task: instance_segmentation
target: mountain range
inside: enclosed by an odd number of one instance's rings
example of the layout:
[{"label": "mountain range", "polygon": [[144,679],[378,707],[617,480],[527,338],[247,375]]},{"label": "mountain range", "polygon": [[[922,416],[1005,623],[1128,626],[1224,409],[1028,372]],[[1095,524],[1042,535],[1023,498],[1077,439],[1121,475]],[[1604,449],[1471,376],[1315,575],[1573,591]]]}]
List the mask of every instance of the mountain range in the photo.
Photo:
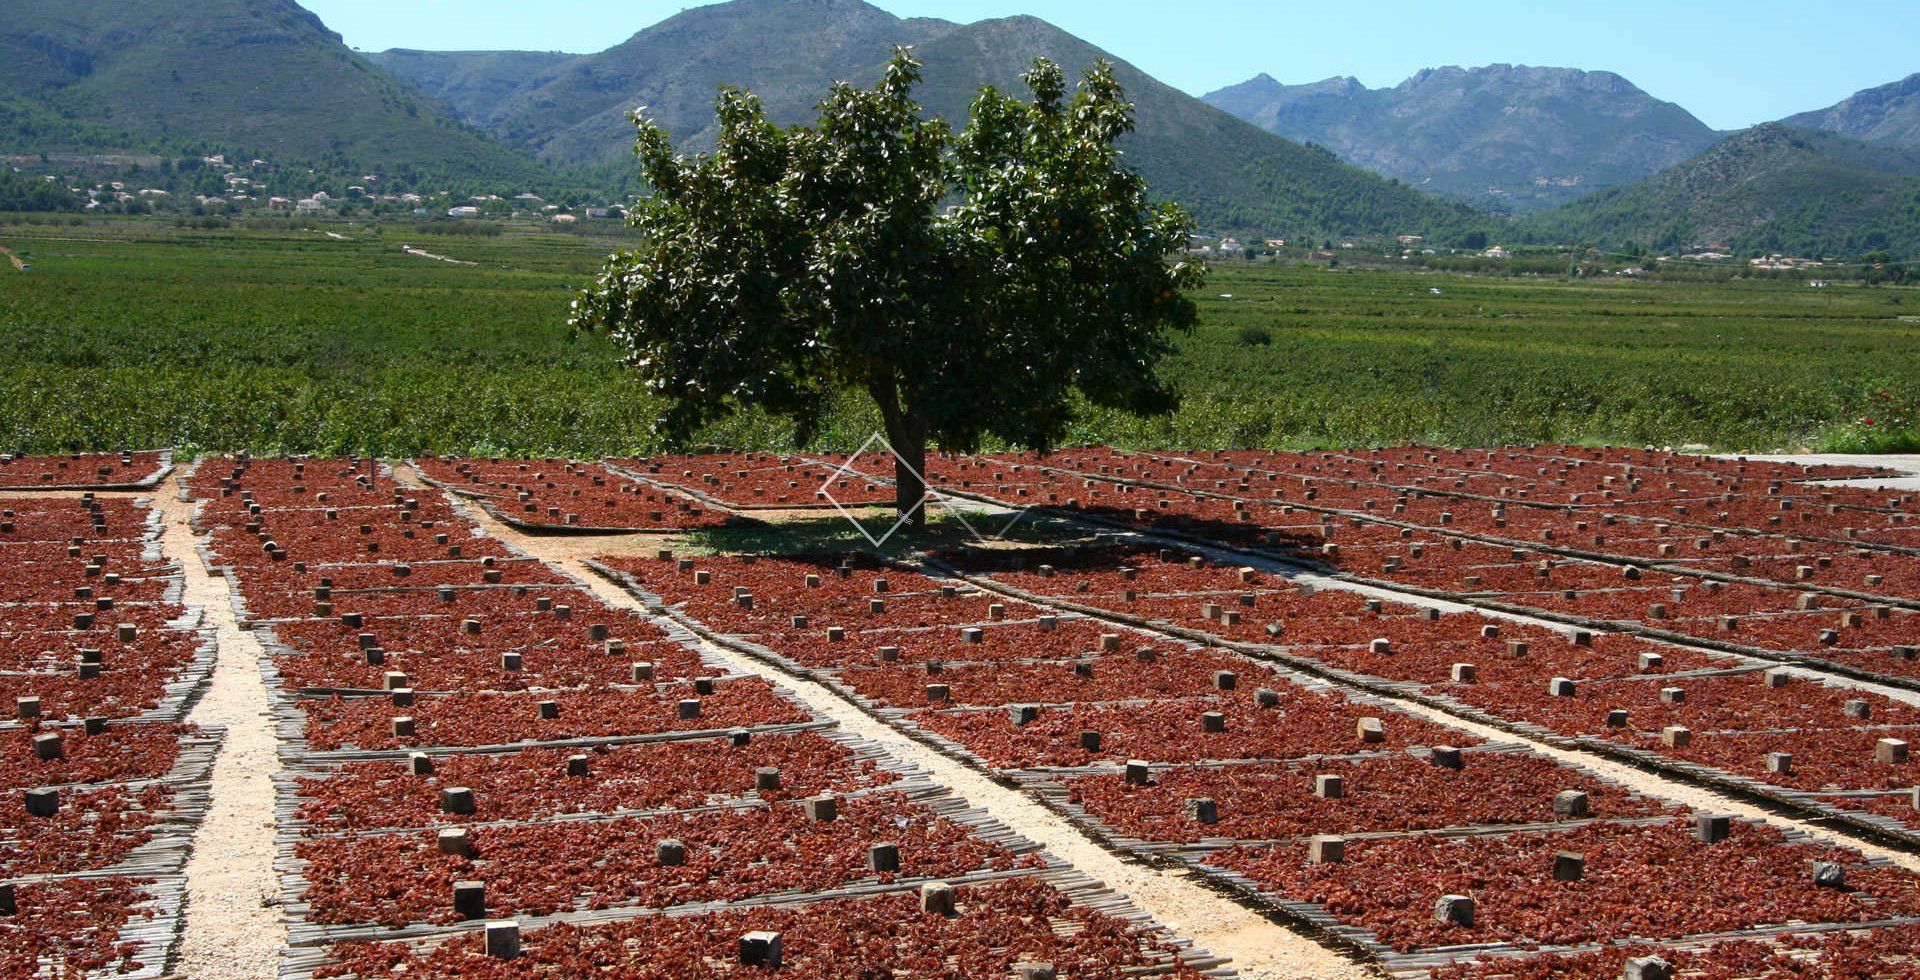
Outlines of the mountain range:
[{"label": "mountain range", "polygon": [[1719,133],[1611,72],[1504,65],[1426,69],[1393,88],[1369,89],[1349,77],[1287,86],[1264,74],[1197,100],[1039,18],[1018,16],[961,24],[930,18],[899,18],[860,0],[741,0],[688,9],[598,53],[355,51],[293,0],[125,0],[93,5],[7,0],[0,20],[0,153],[19,166],[37,154],[120,155],[260,154],[327,172],[392,174],[415,183],[516,189],[593,186],[606,195],[631,190],[629,111],[641,105],[689,150],[711,146],[713,96],[723,83],[752,89],[777,123],[802,123],[830,81],[871,82],[894,44],[912,44],[926,65],[919,96],[931,112],[959,120],[980,85],[1019,90],[1018,74],[1039,55],[1075,70],[1109,59],[1136,105],[1138,127],[1122,146],[1158,194],[1183,202],[1207,230],[1315,238],[1419,233],[1438,243],[1479,237],[1631,243],[1750,242],[1839,254],[1866,249],[1920,255],[1920,200],[1911,193],[1920,152],[1920,75],[1856,94],[1838,105],[1737,134]]},{"label": "mountain range", "polygon": [[1207,102],[1288,139],[1322,145],[1350,163],[1491,211],[1520,213],[1547,209],[1602,187],[1639,179],[1698,155],[1721,136],[1677,105],[1655,99],[1612,72],[1497,64],[1478,68],[1444,67],[1422,71],[1393,88],[1369,89],[1350,77],[1286,86],[1266,75],[1205,95]]},{"label": "mountain range", "polygon": [[1480,216],[1258,129],[1164,84],[1117,57],[1035,17],[1008,17],[963,25],[935,19],[901,19],[860,0],[736,0],[682,12],[603,52],[576,57],[524,53],[387,51],[372,60],[444,102],[460,118],[510,147],[560,166],[624,166],[632,143],[628,113],[640,105],[686,149],[710,148],[714,136],[713,97],[723,83],[750,88],[777,124],[804,123],[832,80],[868,83],[896,44],[912,45],[925,65],[918,97],[933,114],[960,120],[981,85],[1020,91],[1020,75],[1036,57],[1046,57],[1076,72],[1107,59],[1135,105],[1137,128],[1121,145],[1157,193],[1181,202],[1209,228],[1307,231],[1327,235],[1355,235],[1393,228],[1446,232],[1483,222]]}]

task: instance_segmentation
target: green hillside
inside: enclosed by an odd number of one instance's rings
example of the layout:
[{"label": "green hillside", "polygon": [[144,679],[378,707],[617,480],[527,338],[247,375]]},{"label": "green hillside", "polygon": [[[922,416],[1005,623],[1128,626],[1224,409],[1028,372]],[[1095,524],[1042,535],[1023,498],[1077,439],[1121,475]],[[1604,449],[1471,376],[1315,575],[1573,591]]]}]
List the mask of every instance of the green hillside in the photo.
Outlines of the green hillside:
[{"label": "green hillside", "polygon": [[133,146],[200,146],[370,170],[413,168],[511,180],[534,180],[544,172],[536,162],[493,143],[343,45],[315,16],[289,0],[196,0],[191,4],[145,0],[80,5],[56,0],[10,0],[0,6],[0,75],[0,152],[121,151]]},{"label": "green hillside", "polygon": [[1737,250],[1845,257],[1883,251],[1905,259],[1920,258],[1920,155],[1868,145],[1831,134],[1767,124],[1731,137],[1692,160],[1642,181],[1606,190],[1556,210],[1528,218],[1521,226],[1534,240],[1641,246],[1664,250],[1704,243],[1725,244]]},{"label": "green hillside", "polygon": [[883,60],[894,44],[918,44],[954,26],[943,21],[903,20],[859,0],[737,0],[687,10],[640,32],[614,47],[567,63],[549,82],[521,88],[497,118],[467,116],[468,121],[484,126],[500,140],[557,164],[602,164],[629,160],[633,130],[627,113],[641,105],[681,143],[698,150],[713,143],[713,101],[722,84],[750,88],[763,100],[772,119],[784,125],[811,119],[811,110],[833,79],[851,78]]}]

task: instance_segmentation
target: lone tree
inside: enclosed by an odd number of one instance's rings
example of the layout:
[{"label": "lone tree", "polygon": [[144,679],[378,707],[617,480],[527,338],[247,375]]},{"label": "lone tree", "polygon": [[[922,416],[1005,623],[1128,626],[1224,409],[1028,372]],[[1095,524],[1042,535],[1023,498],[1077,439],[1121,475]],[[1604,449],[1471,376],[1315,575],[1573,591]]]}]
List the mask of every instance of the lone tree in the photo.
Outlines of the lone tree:
[{"label": "lone tree", "polygon": [[1169,258],[1184,246],[1193,222],[1176,206],[1149,202],[1144,180],[1125,166],[1114,141],[1132,128],[1132,109],[1106,62],[1089,70],[1070,96],[1062,69],[1041,59],[1023,76],[1030,102],[983,88],[972,103],[969,125],[957,135],[912,98],[921,65],[900,47],[871,91],[836,82],[812,127],[777,128],[751,93],[727,88],[718,99],[719,137],[711,154],[677,156],[666,133],[636,111],[636,155],[651,192],[629,219],[644,234],[641,247],[612,256],[596,284],[575,304],[574,328],[607,331],[643,384],[668,404],[657,428],[669,441],[683,441],[704,425],[749,404],[794,420],[802,440],[812,437],[833,393],[856,387],[874,399],[896,454],[896,505],[911,524],[920,522],[926,446],[973,452],[985,435],[1044,450],[1060,441],[1074,417],[1075,391],[1092,405],[1148,414],[1170,412],[1179,400],[1153,373],[1173,331],[1190,332],[1196,312],[1181,290],[1200,285],[1203,267]]}]

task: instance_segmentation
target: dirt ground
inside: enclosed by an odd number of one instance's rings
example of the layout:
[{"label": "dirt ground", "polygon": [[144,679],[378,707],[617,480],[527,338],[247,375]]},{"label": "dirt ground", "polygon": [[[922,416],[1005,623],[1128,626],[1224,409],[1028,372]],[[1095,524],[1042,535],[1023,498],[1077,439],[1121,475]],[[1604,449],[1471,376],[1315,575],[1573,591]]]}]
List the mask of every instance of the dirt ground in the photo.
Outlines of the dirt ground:
[{"label": "dirt ground", "polygon": [[[202,607],[220,642],[219,660],[210,688],[189,719],[195,723],[227,726],[228,735],[213,772],[213,802],[187,867],[189,897],[177,976],[208,980],[271,980],[286,936],[277,906],[272,776],[279,766],[259,665],[263,652],[253,636],[236,625],[224,580],[210,574],[194,551],[188,505],[179,501],[174,479],[150,493],[163,515],[165,552],[185,568],[186,602]],[[808,707],[922,768],[965,799],[1132,900],[1166,926],[1225,957],[1249,980],[1334,980],[1378,976],[1377,971],[1261,915],[1182,872],[1159,869],[1109,851],[1040,803],[885,725],[825,688],[746,657],[716,649],[714,653],[740,672],[760,674],[793,691]],[[1592,755],[1535,744],[1535,751],[1580,763],[1614,781],[1700,809],[1754,818],[1837,841],[1920,872],[1920,857],[1787,818],[1722,794]],[[588,581],[601,598],[617,607],[638,608],[638,603],[621,589],[587,572],[579,560],[601,554],[651,555],[672,536],[647,534],[606,537],[531,536],[515,532],[468,508],[489,532]],[[1409,703],[1406,708],[1485,737],[1514,742],[1515,736],[1455,719]],[[397,476],[413,483],[417,475],[401,466]],[[1905,459],[1920,473],[1920,458]]]}]

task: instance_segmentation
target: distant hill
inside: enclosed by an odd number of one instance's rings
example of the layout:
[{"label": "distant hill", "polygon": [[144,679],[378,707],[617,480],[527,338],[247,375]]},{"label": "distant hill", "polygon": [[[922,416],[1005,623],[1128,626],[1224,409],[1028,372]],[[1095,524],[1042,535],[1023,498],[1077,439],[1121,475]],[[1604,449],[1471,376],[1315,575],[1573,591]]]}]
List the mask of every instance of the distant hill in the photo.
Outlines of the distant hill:
[{"label": "distant hill", "polygon": [[463,113],[462,119],[484,128],[504,142],[561,165],[623,163],[629,158],[633,129],[626,115],[641,105],[681,143],[698,148],[712,146],[713,106],[720,85],[750,87],[766,104],[770,117],[785,125],[802,121],[832,79],[851,79],[883,60],[894,44],[916,44],[955,26],[942,21],[904,20],[857,0],[739,0],[683,11],[606,50],[567,62],[547,78],[530,80],[492,113]]},{"label": "distant hill", "polygon": [[461,120],[482,129],[498,122],[522,91],[552,82],[565,66],[580,59],[581,55],[558,52],[496,51],[445,52],[397,49],[365,55],[371,62],[447,105]]},{"label": "distant hill", "polygon": [[1422,71],[1393,88],[1369,89],[1351,77],[1287,86],[1266,75],[1205,95],[1205,101],[1281,136],[1327,147],[1343,160],[1427,190],[1493,210],[1520,214],[1548,208],[1607,186],[1637,180],[1693,156],[1717,140],[1719,135],[1678,106],[1655,99],[1612,72],[1497,64],[1478,68],[1444,67]]},{"label": "distant hill", "polygon": [[1861,91],[1829,108],[1802,113],[1785,118],[1780,122],[1793,127],[1825,130],[1866,142],[1920,150],[1920,72],[1900,81]]},{"label": "distant hill", "polygon": [[1862,143],[1829,133],[1768,124],[1731,136],[1694,159],[1638,182],[1605,190],[1551,212],[1530,216],[1520,226],[1537,240],[1587,242],[1605,246],[1631,244],[1665,250],[1700,243],[1725,244],[1735,249],[1817,256],[1855,257],[1871,251],[1888,251],[1902,258],[1920,258],[1920,154]]},{"label": "distant hill", "polygon": [[[517,86],[508,70],[522,54],[465,54],[440,58],[388,51],[376,59],[455,107],[465,121],[484,128],[499,140],[556,165],[628,166],[632,129],[626,114],[641,104],[687,149],[705,149],[713,144],[713,102],[721,84],[751,89],[781,125],[810,121],[813,107],[834,79],[869,85],[895,44],[913,44],[926,65],[920,97],[936,115],[963,120],[970,100],[983,83],[1022,92],[1018,77],[1037,55],[1049,57],[1076,74],[1099,59],[1112,60],[1137,110],[1138,129],[1122,145],[1158,194],[1183,202],[1212,231],[1260,230],[1284,235],[1445,234],[1485,223],[1481,215],[1427,197],[1260,130],[1157,81],[1127,63],[1037,18],[1015,17],[962,25],[931,19],[901,19],[860,0],[737,0],[682,12],[608,50],[566,61],[530,60],[520,66],[534,74]],[[505,104],[474,97],[481,92],[508,92]]]},{"label": "distant hill", "polygon": [[137,147],[199,145],[373,169],[414,168],[525,181],[546,172],[533,160],[490,141],[345,46],[317,17],[289,0],[126,0],[78,4],[60,0],[6,0],[0,9],[0,151],[114,152]]}]

